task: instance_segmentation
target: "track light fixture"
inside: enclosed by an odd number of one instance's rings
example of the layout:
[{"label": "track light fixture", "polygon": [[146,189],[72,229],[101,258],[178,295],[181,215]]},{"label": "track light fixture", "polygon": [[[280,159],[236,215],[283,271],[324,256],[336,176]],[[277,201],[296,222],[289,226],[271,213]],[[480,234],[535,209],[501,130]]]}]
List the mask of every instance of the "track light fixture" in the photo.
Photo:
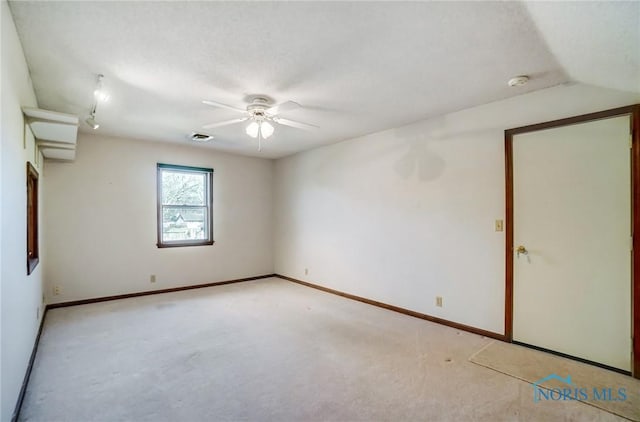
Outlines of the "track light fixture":
[{"label": "track light fixture", "polygon": [[95,130],[99,128],[100,124],[96,122],[94,114],[92,113],[89,118],[88,117],[85,121],[91,128]]},{"label": "track light fixture", "polygon": [[104,89],[103,85],[103,81],[104,75],[99,73],[97,76],[96,86],[94,92],[94,99],[93,103],[89,117],[85,121],[88,126],[95,130],[100,127],[99,123],[95,120],[95,116],[98,102],[103,102],[109,100],[109,95]]},{"label": "track light fixture", "polygon": [[108,92],[104,90],[103,82],[104,75],[100,74],[99,74],[97,78],[97,81],[96,88],[94,91],[94,97],[96,101],[104,102],[108,100],[110,96]]}]

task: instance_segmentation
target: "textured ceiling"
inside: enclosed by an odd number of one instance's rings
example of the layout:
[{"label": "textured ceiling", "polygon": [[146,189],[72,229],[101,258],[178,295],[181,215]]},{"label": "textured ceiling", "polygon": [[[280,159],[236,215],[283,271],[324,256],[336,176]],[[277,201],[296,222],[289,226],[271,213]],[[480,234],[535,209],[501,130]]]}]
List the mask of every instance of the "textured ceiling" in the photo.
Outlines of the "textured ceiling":
[{"label": "textured ceiling", "polygon": [[[625,90],[640,90],[640,2],[621,3],[411,2],[101,2],[11,1],[10,6],[22,42],[40,107],[79,115],[83,120],[90,111],[96,74],[103,72],[111,100],[98,106],[97,116],[102,134],[153,140],[187,143],[187,135],[208,123],[238,117],[233,111],[205,106],[200,100],[210,99],[244,108],[247,95],[264,94],[277,102],[292,100],[304,106],[282,116],[317,125],[320,129],[308,131],[279,126],[259,154],[254,140],[245,135],[242,124],[208,131],[216,137],[207,147],[243,154],[274,158],[326,144],[574,80]],[[530,74],[533,80],[524,87],[508,88],[505,81],[518,74]],[[83,124],[81,131],[92,130]]]}]

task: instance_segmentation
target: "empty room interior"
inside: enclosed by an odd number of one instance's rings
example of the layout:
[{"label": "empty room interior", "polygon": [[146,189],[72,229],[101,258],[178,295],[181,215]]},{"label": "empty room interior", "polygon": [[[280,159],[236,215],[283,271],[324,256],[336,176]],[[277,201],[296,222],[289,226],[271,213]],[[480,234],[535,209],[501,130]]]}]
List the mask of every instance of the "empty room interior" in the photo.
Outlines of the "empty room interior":
[{"label": "empty room interior", "polygon": [[1,90],[0,209],[1,421],[640,421],[640,237],[633,234],[640,225],[640,2],[401,2],[1,1]]}]

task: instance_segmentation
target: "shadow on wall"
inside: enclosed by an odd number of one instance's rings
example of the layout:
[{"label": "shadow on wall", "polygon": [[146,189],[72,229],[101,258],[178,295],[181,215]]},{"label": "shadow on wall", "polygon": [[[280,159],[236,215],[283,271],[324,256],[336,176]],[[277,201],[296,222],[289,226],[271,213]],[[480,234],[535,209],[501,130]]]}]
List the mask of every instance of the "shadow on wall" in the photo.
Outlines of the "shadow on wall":
[{"label": "shadow on wall", "polygon": [[313,177],[318,184],[327,186],[338,184],[347,179],[355,170],[392,173],[404,181],[432,182],[440,178],[447,168],[447,162],[438,151],[441,144],[461,141],[472,142],[476,139],[485,139],[487,133],[500,133],[504,128],[499,128],[489,119],[474,119],[470,121],[461,116],[465,124],[460,124],[460,120],[454,115],[447,115],[398,128],[368,135],[364,137],[315,150],[313,156],[305,156],[302,160],[313,160],[309,168],[313,168]]},{"label": "shadow on wall", "polygon": [[[347,180],[352,187],[355,195],[362,191],[373,189],[367,184],[371,178],[357,178],[365,181],[354,181],[354,176],[381,173],[405,183],[429,183],[438,180],[446,172],[451,154],[464,154],[466,149],[463,145],[503,136],[504,123],[499,121],[498,115],[493,108],[466,110],[422,121],[398,128],[376,133],[314,150],[313,154],[302,154],[298,163],[308,169],[313,169],[310,175],[319,186],[344,185]],[[443,155],[441,151],[448,151],[449,155]]]},{"label": "shadow on wall", "polygon": [[466,110],[455,114],[435,118],[393,130],[393,135],[396,139],[403,140],[407,150],[403,157],[397,161],[394,167],[397,174],[405,179],[416,178],[421,181],[431,181],[437,179],[445,170],[446,162],[429,147],[443,143],[462,142],[471,142],[488,138],[495,135],[501,138],[504,128],[495,121],[495,117],[484,119],[473,119],[465,118]]},{"label": "shadow on wall", "polygon": [[313,158],[305,157],[314,161],[312,174],[316,182],[321,185],[330,185],[339,184],[353,172],[359,170],[388,173],[393,172],[398,178],[406,181],[415,180],[422,182],[429,182],[438,179],[446,169],[446,161],[434,150],[433,145],[441,141],[440,136],[433,136],[437,131],[428,128],[422,123],[368,135],[357,139],[329,146],[315,151]]},{"label": "shadow on wall", "polygon": [[443,158],[435,152],[429,148],[429,144],[434,142],[434,138],[426,132],[409,127],[395,130],[393,135],[396,139],[401,140],[400,144],[403,151],[400,158],[396,160],[393,167],[396,174],[405,180],[410,179],[417,179],[423,182],[428,182],[438,179],[445,169],[446,164]]}]

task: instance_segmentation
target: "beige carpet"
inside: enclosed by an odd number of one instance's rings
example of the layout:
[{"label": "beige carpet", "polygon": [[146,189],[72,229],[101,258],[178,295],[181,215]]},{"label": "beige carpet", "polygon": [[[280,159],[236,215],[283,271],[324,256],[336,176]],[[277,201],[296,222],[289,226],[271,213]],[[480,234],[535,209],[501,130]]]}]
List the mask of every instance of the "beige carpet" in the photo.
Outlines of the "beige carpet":
[{"label": "beige carpet", "polygon": [[533,402],[531,384],[469,362],[469,357],[492,340],[318,291],[279,279],[264,279],[250,282],[57,309],[49,311],[21,415],[23,421],[413,421],[621,421],[620,417],[580,402]]},{"label": "beige carpet", "polygon": [[[471,357],[470,361],[542,387],[544,391],[532,391],[532,397],[536,395],[538,401],[555,401],[578,400],[635,421],[640,421],[640,380],[601,368],[525,347],[494,341]],[[538,382],[551,376],[548,380]]]}]

